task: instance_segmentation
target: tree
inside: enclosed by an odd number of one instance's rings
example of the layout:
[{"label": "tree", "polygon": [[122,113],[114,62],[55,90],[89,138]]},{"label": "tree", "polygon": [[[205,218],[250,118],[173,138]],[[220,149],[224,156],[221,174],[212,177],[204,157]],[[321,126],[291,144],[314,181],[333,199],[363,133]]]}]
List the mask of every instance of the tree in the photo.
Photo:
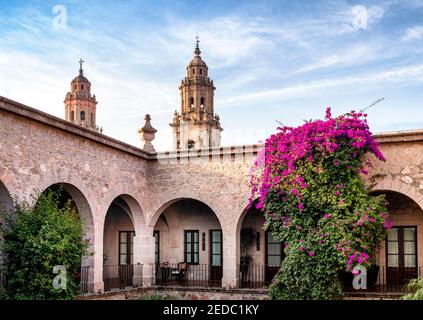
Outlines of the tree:
[{"label": "tree", "polygon": [[250,205],[258,195],[257,207],[264,213],[266,220],[265,228],[271,231],[277,238],[285,243],[285,258],[270,290],[271,297],[275,299],[337,299],[342,293],[342,286],[338,277],[339,270],[345,270],[355,273],[354,266],[359,265],[367,267],[372,264],[371,258],[378,243],[385,238],[385,229],[391,226],[385,206],[384,196],[371,197],[361,177],[365,172],[365,154],[371,153],[380,160],[384,159],[367,125],[366,114],[353,112],[333,118],[328,108],[324,120],[307,121],[301,126],[295,128],[287,127],[278,128],[278,132],[267,139],[262,157],[258,157],[252,171],[251,180],[252,193]]},{"label": "tree", "polygon": [[[62,205],[61,200],[61,188],[57,191],[47,191],[34,198],[33,204],[24,203],[16,205],[13,217],[6,217],[7,223],[2,227],[3,241],[2,248],[5,258],[5,273],[7,281],[6,291],[8,299],[72,299],[79,291],[78,276],[83,256],[87,255],[88,241],[83,239],[83,222],[69,200]],[[66,289],[57,289],[53,288],[53,279],[58,275],[53,273],[54,266],[64,266],[66,270]]]}]

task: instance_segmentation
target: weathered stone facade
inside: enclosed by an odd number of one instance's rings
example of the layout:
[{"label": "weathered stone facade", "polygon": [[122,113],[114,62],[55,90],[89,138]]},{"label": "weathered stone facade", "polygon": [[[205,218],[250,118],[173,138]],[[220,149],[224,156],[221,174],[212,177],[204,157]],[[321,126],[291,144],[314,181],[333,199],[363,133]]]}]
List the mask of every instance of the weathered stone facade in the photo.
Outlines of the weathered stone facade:
[{"label": "weathered stone facade", "polygon": [[[167,215],[181,199],[193,199],[202,202],[214,213],[216,220],[210,219],[211,228],[216,228],[219,222],[223,236],[223,273],[222,286],[228,288],[238,287],[239,282],[240,234],[249,195],[249,170],[261,146],[247,146],[210,148],[198,150],[149,153],[98,133],[4,98],[0,96],[0,200],[3,205],[10,206],[10,196],[15,196],[17,201],[30,200],[32,195],[56,184],[62,184],[74,200],[81,215],[87,221],[88,233],[95,254],[83,263],[90,266],[90,291],[97,292],[103,290],[103,253],[112,251],[110,239],[105,241],[105,233],[110,232],[116,236],[116,232],[106,226],[106,215],[113,201],[118,198],[127,204],[126,212],[135,232],[134,247],[134,263],[144,263],[143,281],[146,286],[154,282],[154,273],[151,269],[155,259],[153,230],[162,228],[159,219],[162,214]],[[390,133],[376,135],[386,159],[386,163],[376,162],[366,178],[375,191],[399,193],[411,199],[413,204],[405,214],[413,216],[413,225],[418,225],[418,259],[423,262],[423,223],[423,130]],[[403,225],[399,215],[393,222],[397,225]],[[173,240],[180,241],[180,232]],[[182,259],[178,252],[175,260]],[[262,256],[258,252],[256,260]]]}]

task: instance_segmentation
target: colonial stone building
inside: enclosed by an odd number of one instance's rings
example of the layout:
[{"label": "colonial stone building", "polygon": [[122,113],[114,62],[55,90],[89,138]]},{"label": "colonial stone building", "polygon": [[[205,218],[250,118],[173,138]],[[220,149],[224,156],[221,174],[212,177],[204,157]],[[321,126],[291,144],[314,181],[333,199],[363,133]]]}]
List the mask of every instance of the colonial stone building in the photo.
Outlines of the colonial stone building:
[{"label": "colonial stone building", "polygon": [[[174,121],[188,122],[188,140],[182,143],[182,137],[187,137],[174,125],[175,150],[167,152],[155,152],[151,145],[155,130],[150,123],[150,117],[146,117],[146,125],[139,131],[147,148],[137,148],[102,134],[96,130],[95,113],[96,99],[91,95],[89,81],[81,73],[72,83],[72,88],[65,101],[66,121],[0,96],[0,203],[9,211],[13,206],[13,201],[30,201],[32,195],[61,185],[77,208],[86,225],[86,235],[91,244],[93,255],[85,258],[82,264],[87,272],[85,279],[88,291],[97,292],[134,284],[148,286],[156,284],[167,285],[218,286],[227,288],[248,287],[261,287],[270,281],[283,258],[283,246],[263,229],[264,217],[254,209],[246,209],[249,196],[249,169],[260,151],[261,145],[219,147],[220,126],[213,109],[213,83],[209,79],[207,66],[202,62],[197,42],[195,56],[187,69],[187,76],[181,84],[181,112]],[[387,194],[394,227],[380,246],[376,261],[380,268],[378,284],[399,284],[422,271],[423,249],[423,130],[376,134],[387,162],[369,160],[374,164],[365,180],[374,192]],[[86,120],[80,119],[84,110]],[[191,149],[189,139],[194,141]]]}]

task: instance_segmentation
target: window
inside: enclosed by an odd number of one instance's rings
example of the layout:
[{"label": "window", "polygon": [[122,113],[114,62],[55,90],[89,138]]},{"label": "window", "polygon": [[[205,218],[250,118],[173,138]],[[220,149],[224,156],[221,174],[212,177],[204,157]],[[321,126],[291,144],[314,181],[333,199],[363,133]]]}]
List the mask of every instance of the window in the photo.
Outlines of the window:
[{"label": "window", "polygon": [[281,264],[284,257],[283,246],[283,245],[280,241],[275,238],[271,232],[267,232],[266,235],[266,243],[266,263],[268,266],[275,267],[280,267]]},{"label": "window", "polygon": [[188,149],[193,149],[195,146],[195,142],[192,140],[188,140]]},{"label": "window", "polygon": [[83,84],[81,84],[81,90],[83,90]]},{"label": "window", "polygon": [[202,69],[200,67],[199,72],[201,75],[202,73]]},{"label": "window", "polygon": [[71,117],[70,117],[72,122],[76,121],[75,120],[75,115],[74,111],[71,111]]},{"label": "window", "polygon": [[195,74],[195,69],[193,67],[192,72],[192,74]]},{"label": "window", "polygon": [[83,121],[85,120],[85,113],[86,112],[82,111],[80,113],[80,120]]},{"label": "window", "polygon": [[186,230],[185,232],[184,243],[184,249],[185,262],[189,263],[190,264],[198,264],[199,262],[199,231],[197,230]]},{"label": "window", "polygon": [[153,236],[154,234],[155,242],[155,261],[156,263],[160,263],[160,231],[154,231]]},{"label": "window", "polygon": [[74,87],[75,91],[77,89],[77,85],[75,83]]},{"label": "window", "polygon": [[126,265],[133,264],[133,239],[135,235],[135,231],[120,231],[119,234],[119,265]]},{"label": "window", "polygon": [[206,249],[206,233],[203,232],[202,235],[202,251],[205,251]]},{"label": "window", "polygon": [[211,266],[214,267],[221,267],[222,265],[222,231],[220,230],[210,230],[210,243],[211,251],[210,249],[211,261]]},{"label": "window", "polygon": [[190,105],[193,109],[194,105],[194,98],[192,97],[190,97]]},{"label": "window", "polygon": [[417,256],[416,227],[395,227],[388,230],[387,233],[387,263],[388,267],[411,267],[413,268],[417,266]]},{"label": "window", "polygon": [[204,105],[205,103],[205,98],[203,97],[201,97],[200,101],[201,103],[199,104]]}]

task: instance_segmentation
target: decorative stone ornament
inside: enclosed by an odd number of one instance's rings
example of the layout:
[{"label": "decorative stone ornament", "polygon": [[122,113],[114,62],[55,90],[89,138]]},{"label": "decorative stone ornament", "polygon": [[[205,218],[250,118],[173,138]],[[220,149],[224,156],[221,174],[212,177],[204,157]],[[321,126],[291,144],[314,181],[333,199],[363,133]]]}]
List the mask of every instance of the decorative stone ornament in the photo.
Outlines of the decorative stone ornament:
[{"label": "decorative stone ornament", "polygon": [[147,152],[153,153],[156,152],[151,142],[155,139],[155,133],[158,131],[154,128],[153,128],[150,122],[151,118],[149,114],[146,114],[145,119],[145,126],[138,130],[142,143],[142,149]]}]

